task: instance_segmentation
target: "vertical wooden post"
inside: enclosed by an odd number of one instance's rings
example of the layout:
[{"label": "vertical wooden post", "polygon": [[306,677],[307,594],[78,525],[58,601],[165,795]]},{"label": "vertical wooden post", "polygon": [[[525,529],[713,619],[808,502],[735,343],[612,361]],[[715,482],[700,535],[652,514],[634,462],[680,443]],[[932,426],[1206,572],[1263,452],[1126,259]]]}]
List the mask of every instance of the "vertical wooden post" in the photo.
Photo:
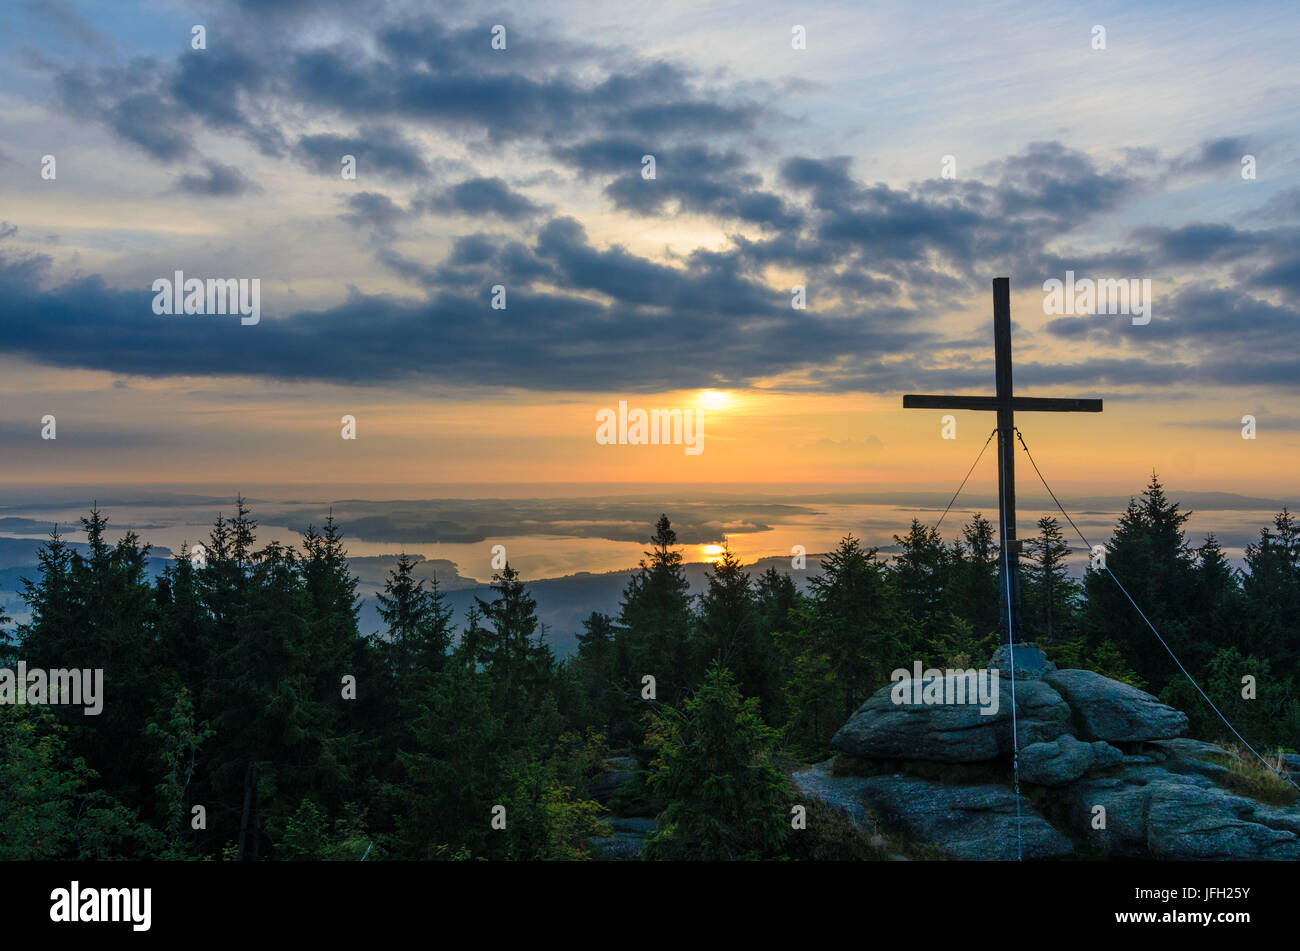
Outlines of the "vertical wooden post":
[{"label": "vertical wooden post", "polygon": [[995,347],[996,396],[1001,405],[997,411],[999,487],[999,514],[1003,555],[999,562],[999,594],[1000,616],[999,635],[1010,628],[1010,638],[1018,643],[1021,638],[1021,614],[1019,572],[1019,543],[1016,537],[1014,420],[1009,284],[1009,278],[1001,277],[993,280]]}]

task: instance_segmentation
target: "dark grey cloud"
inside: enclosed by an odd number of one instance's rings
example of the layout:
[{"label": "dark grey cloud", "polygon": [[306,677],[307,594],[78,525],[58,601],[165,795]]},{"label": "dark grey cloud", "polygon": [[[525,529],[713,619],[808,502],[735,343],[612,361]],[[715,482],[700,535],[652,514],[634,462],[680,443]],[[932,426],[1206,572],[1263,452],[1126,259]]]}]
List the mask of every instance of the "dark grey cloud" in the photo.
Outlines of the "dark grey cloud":
[{"label": "dark grey cloud", "polygon": [[[278,48],[251,8],[240,16],[250,45],[222,57],[181,54],[172,65],[147,62],[108,73],[69,69],[58,80],[104,115],[117,116],[110,87],[137,98],[148,121],[140,129],[119,115],[115,130],[165,161],[192,154],[195,125],[240,132],[266,150],[278,150],[281,137],[260,117],[278,110],[359,123],[355,134],[318,133],[300,137],[291,151],[314,168],[335,175],[341,154],[354,154],[381,173],[418,180],[435,160],[397,128],[466,131],[498,144],[532,138],[575,175],[599,185],[616,208],[649,217],[685,212],[764,228],[764,241],[737,239],[736,270],[753,272],[771,264],[805,268],[826,298],[864,301],[906,285],[919,306],[936,306],[969,289],[974,275],[991,270],[1037,273],[1055,262],[1043,248],[1082,223],[1114,209],[1143,185],[1124,165],[1101,168],[1089,157],[1056,143],[1038,143],[983,170],[983,180],[929,181],[904,189],[855,181],[848,158],[788,157],[772,186],[750,164],[751,150],[725,144],[725,135],[753,131],[767,107],[726,85],[710,85],[670,62],[611,56],[537,31],[512,29],[508,55],[490,49],[488,23],[452,28],[431,17],[388,19],[341,41]],[[403,215],[432,210],[529,223],[547,211],[500,179],[473,174],[458,184],[424,189],[404,212],[394,199],[374,190],[350,199],[343,219],[388,240]],[[390,254],[381,262],[425,287],[438,272],[435,265],[412,269]],[[641,156],[656,156],[656,179],[641,178]],[[219,83],[203,85],[215,63],[223,69]],[[461,284],[468,277],[459,270],[444,276]],[[275,15],[310,16],[296,9]]]},{"label": "dark grey cloud", "polygon": [[213,43],[210,49],[186,51],[179,55],[170,74],[165,74],[164,87],[180,108],[207,129],[244,131],[269,154],[279,154],[284,143],[275,129],[260,125],[251,118],[250,100],[270,87],[273,76],[265,60],[236,43]]},{"label": "dark grey cloud", "polygon": [[738,253],[746,260],[759,267],[774,263],[779,263],[811,268],[825,268],[833,264],[844,256],[844,250],[812,237],[804,237],[797,234],[783,233],[756,240],[751,240],[742,235],[735,235],[732,239]]},{"label": "dark grey cloud", "polygon": [[1114,209],[1145,185],[1142,179],[1123,165],[1102,169],[1085,153],[1071,149],[1058,142],[1036,142],[1029,145],[1025,151],[989,165],[982,171],[986,176],[998,175],[999,186],[995,192],[996,210],[1003,214],[1023,216],[1036,213],[1053,222],[1080,222]]},{"label": "dark grey cloud", "polygon": [[[151,313],[152,292],[110,289],[100,278],[83,278],[43,291],[47,259],[2,259],[0,290],[9,304],[0,316],[5,350],[59,366],[110,368],[116,373],[145,375],[232,374],[363,384],[422,379],[448,383],[625,392],[673,388],[741,385],[774,370],[821,367],[846,353],[897,354],[921,348],[932,336],[909,327],[898,308],[847,320],[786,311],[767,291],[733,274],[728,281],[721,261],[695,257],[679,275],[612,253],[620,268],[606,276],[596,264],[599,255],[580,234],[561,222],[545,240],[544,251],[580,278],[637,301],[601,303],[581,295],[510,286],[508,310],[492,311],[488,303],[492,277],[485,270],[479,287],[439,291],[421,303],[356,292],[336,308],[283,315],[264,288],[262,321],[256,328],[218,317],[163,318]],[[723,299],[729,291],[749,294],[753,307]],[[666,293],[635,285],[638,277],[646,283],[670,283]],[[493,262],[510,250],[499,245]]]},{"label": "dark grey cloud", "polygon": [[981,168],[973,179],[923,181],[903,189],[855,180],[848,157],[814,158],[794,155],[780,164],[781,183],[808,201],[808,227],[746,249],[776,264],[785,250],[801,263],[815,269],[818,282],[852,297],[873,286],[868,280],[846,281],[849,275],[866,271],[882,292],[905,285],[919,306],[948,306],[984,284],[989,272],[1038,275],[1077,265],[1046,249],[1094,217],[1114,210],[1129,197],[1151,185],[1123,164],[1101,169],[1092,158],[1056,143],[1033,143],[1022,152]]},{"label": "dark grey cloud", "polygon": [[212,161],[204,161],[204,173],[185,173],[177,180],[176,187],[181,191],[196,195],[208,197],[234,197],[251,192],[260,192],[261,188],[242,174],[237,167]]},{"label": "dark grey cloud", "polygon": [[[426,156],[391,130],[399,126],[468,134],[486,143],[575,141],[596,132],[636,134],[660,146],[689,135],[717,135],[750,133],[769,109],[736,86],[712,86],[675,63],[603,50],[532,28],[510,26],[508,51],[491,49],[491,19],[477,25],[451,28],[431,14],[415,15],[368,9],[366,25],[355,29],[355,12],[345,7],[352,28],[344,39],[303,43],[315,31],[286,25],[286,20],[337,17],[337,11],[272,5],[235,9],[207,50],[185,49],[171,61],[145,56],[114,66],[54,65],[57,100],[68,112],[99,123],[160,161],[173,162],[193,154],[200,129],[238,134],[269,156],[294,151],[309,164],[336,168],[340,150],[366,156],[376,169],[409,177],[423,174]],[[290,113],[363,125],[356,136],[320,133],[300,137],[291,148],[277,122]]]},{"label": "dark grey cloud", "polygon": [[[189,156],[193,150],[192,137],[180,127],[188,120],[174,104],[153,91],[139,91],[107,104],[95,117],[103,116],[115,133],[142,149],[160,161],[172,162]],[[65,95],[72,97],[76,93],[70,89]],[[82,118],[90,117],[83,111]]]},{"label": "dark grey cloud", "polygon": [[[636,174],[617,179],[606,190],[606,194],[613,199],[616,207],[649,216],[661,214],[670,203],[676,202],[677,210],[752,223],[772,228],[786,229],[796,227],[800,222],[800,216],[778,195],[756,188],[736,187],[735,183],[706,178],[686,179],[660,179],[648,182]],[[742,176],[747,181],[758,182],[757,176]]]},{"label": "dark grey cloud", "polygon": [[[151,292],[111,290],[99,278],[84,278],[42,291],[48,262],[36,257],[0,259],[0,291],[9,303],[1,318],[5,350],[58,366],[88,367],[145,376],[231,374],[362,384],[422,379],[450,383],[617,392],[748,384],[775,373],[799,372],[805,381],[790,389],[887,392],[938,389],[984,391],[992,384],[987,341],[949,341],[921,327],[912,308],[885,304],[825,315],[790,310],[787,299],[746,278],[727,255],[691,256],[681,270],[643,261],[621,250],[595,250],[574,221],[549,222],[531,250],[487,236],[469,236],[455,247],[464,282],[457,286],[419,271],[431,294],[417,302],[355,292],[343,304],[323,310],[284,315],[264,293],[262,323],[251,329],[221,318],[156,317],[150,309]],[[1174,303],[1172,326],[1185,319],[1212,345],[1158,361],[1145,354],[1072,360],[1069,345],[1017,364],[1017,383],[1040,387],[1066,383],[1104,397],[1112,388],[1185,386],[1204,383],[1296,385],[1300,362],[1292,352],[1255,349],[1281,326],[1295,326],[1296,315],[1259,301],[1235,302],[1201,292]],[[508,254],[551,265],[550,278],[571,290],[562,293],[509,284],[509,309],[490,310],[490,291]],[[1258,325],[1237,343],[1223,347],[1224,327],[1250,326]],[[395,256],[392,267],[415,266]],[[592,290],[610,299],[604,303],[590,297]],[[1152,354],[1163,345],[1153,336]]]},{"label": "dark grey cloud", "polygon": [[1295,348],[1277,343],[1293,338],[1300,323],[1300,310],[1251,295],[1243,286],[1223,287],[1203,281],[1183,286],[1167,295],[1154,294],[1151,324],[1134,327],[1126,316],[1061,317],[1047,324],[1047,334],[1065,340],[1088,340],[1122,346],[1153,367],[1146,379],[1157,385],[1162,381],[1158,367],[1169,364],[1169,353],[1182,355],[1178,362],[1187,367],[1185,383],[1248,386],[1264,385],[1294,388],[1300,383],[1300,357]]},{"label": "dark grey cloud", "polygon": [[496,242],[491,236],[484,234],[475,234],[460,237],[454,242],[452,251],[446,262],[451,265],[484,265],[496,254]]},{"label": "dark grey cloud", "polygon": [[477,177],[460,182],[441,192],[415,203],[415,207],[428,211],[461,214],[479,217],[494,216],[511,221],[528,220],[539,214],[544,208],[513,188],[501,177]]},{"label": "dark grey cloud", "polygon": [[[1250,278],[1250,286],[1267,290],[1274,289],[1282,291],[1293,301],[1300,300],[1300,253],[1293,251],[1290,256],[1274,262],[1259,271]],[[1286,246],[1292,249],[1298,247],[1297,242],[1295,238]]]},{"label": "dark grey cloud", "polygon": [[857,202],[828,209],[818,225],[817,235],[822,241],[856,249],[880,258],[917,262],[937,253],[948,259],[966,262],[986,251],[987,247],[997,241],[995,220],[960,202],[933,202],[915,194],[878,185],[863,190]]},{"label": "dark grey cloud", "polygon": [[[783,229],[797,228],[802,218],[780,196],[764,189],[762,177],[748,169],[748,159],[736,150],[719,151],[697,144],[654,146],[648,140],[621,135],[607,135],[555,149],[553,154],[561,163],[585,175],[604,174],[616,176],[604,189],[617,208],[647,216],[659,216],[670,210],[702,214]],[[655,165],[655,179],[643,175],[643,157],[652,155]]]},{"label": "dark grey cloud", "polygon": [[262,109],[252,104],[255,97],[269,89],[271,79],[263,59],[236,46],[205,50],[186,50],[170,66],[150,57],[135,57],[124,65],[100,66],[76,65],[58,72],[54,78],[55,99],[70,114],[106,125],[111,131],[159,161],[168,163],[187,158],[196,151],[195,136],[200,129],[233,132],[243,136],[266,155],[280,155],[285,149],[282,135],[272,122],[258,117]]},{"label": "dark grey cloud", "polygon": [[553,150],[553,155],[565,165],[584,173],[620,174],[633,170],[640,174],[643,155],[653,154],[650,141],[626,136],[602,136],[573,145],[558,147]]},{"label": "dark grey cloud", "polygon": [[852,179],[849,171],[851,160],[847,155],[828,159],[817,159],[806,157],[793,157],[782,163],[780,171],[782,179],[791,188],[810,190],[813,194],[815,207],[825,210],[853,197],[857,190],[857,185]]},{"label": "dark grey cloud", "polygon": [[295,101],[348,117],[422,123],[441,128],[474,131],[494,143],[530,138],[549,140],[573,137],[589,129],[628,129],[659,137],[692,132],[744,131],[753,128],[763,108],[745,99],[725,105],[696,91],[686,71],[665,62],[632,63],[595,81],[554,69],[560,40],[543,43],[550,71],[527,70],[516,46],[506,56],[490,49],[488,28],[453,33],[428,23],[422,32],[407,30],[383,34],[377,56],[356,44],[306,50],[289,55],[285,90]]},{"label": "dark grey cloud", "polygon": [[1170,166],[1173,171],[1183,173],[1201,173],[1221,171],[1229,167],[1239,168],[1243,156],[1252,150],[1247,138],[1240,136],[1227,136],[1203,142],[1194,149],[1173,161]]},{"label": "dark grey cloud", "polygon": [[604,250],[591,247],[581,224],[570,217],[551,220],[539,233],[536,254],[553,265],[567,287],[582,291],[596,291],[624,304],[668,309],[677,315],[708,314],[752,319],[769,318],[789,319],[790,297],[775,294],[752,275],[744,274],[743,263],[733,254],[713,254],[701,251],[691,253],[683,270],[647,260],[617,247]]},{"label": "dark grey cloud", "polygon": [[297,155],[307,164],[318,171],[336,177],[340,176],[343,155],[353,155],[357,161],[357,173],[360,180],[373,173],[408,179],[424,178],[430,174],[430,167],[423,157],[419,146],[410,140],[394,127],[381,125],[362,127],[349,136],[325,133],[300,136],[296,146]]},{"label": "dark grey cloud", "polygon": [[382,193],[366,191],[347,196],[344,200],[345,210],[340,216],[341,220],[360,229],[370,229],[377,237],[389,239],[394,236],[397,224],[407,216],[407,212],[399,206],[388,196]]},{"label": "dark grey cloud", "polygon": [[462,235],[454,241],[450,252],[441,264],[431,268],[419,267],[416,282],[428,286],[472,292],[489,284],[500,283],[509,287],[528,286],[540,281],[552,285],[563,282],[552,264],[539,258],[535,250],[521,242],[486,233]]},{"label": "dark grey cloud", "polygon": [[1155,263],[1182,265],[1190,264],[1221,263],[1256,253],[1273,239],[1267,232],[1241,230],[1231,225],[1219,223],[1194,223],[1175,228],[1140,228],[1135,231],[1134,238],[1153,246]]}]

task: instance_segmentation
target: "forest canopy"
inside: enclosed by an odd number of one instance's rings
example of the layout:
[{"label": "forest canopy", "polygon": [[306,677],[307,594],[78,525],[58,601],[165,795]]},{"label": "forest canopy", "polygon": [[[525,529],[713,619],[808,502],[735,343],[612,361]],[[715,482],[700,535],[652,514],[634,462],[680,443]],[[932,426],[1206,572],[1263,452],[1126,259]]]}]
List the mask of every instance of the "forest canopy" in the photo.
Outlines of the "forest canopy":
[{"label": "forest canopy", "polygon": [[[131,531],[110,542],[108,517],[95,507],[81,521],[84,549],[53,532],[22,592],[31,620],[15,626],[0,614],[0,667],[103,670],[102,712],[92,717],[75,705],[0,704],[0,859],[158,858],[176,860],[581,859],[598,857],[611,836],[607,810],[591,792],[613,760],[636,767],[617,795],[658,819],[645,847],[646,858],[772,858],[789,855],[790,768],[826,758],[830,736],[898,668],[979,666],[998,644],[998,551],[994,526],[976,514],[951,542],[915,519],[889,559],[848,535],[804,578],[771,567],[754,576],[727,549],[708,572],[706,591],[691,596],[675,531],[667,515],[659,516],[615,614],[590,613],[573,656],[560,662],[547,645],[528,586],[508,563],[458,627],[437,583],[418,576],[410,557],[400,557],[377,600],[384,631],[359,631],[357,587],[334,520],[306,530],[300,549],[258,541],[255,516],[240,498],[231,517],[217,517],[199,560],[185,550],[155,579],[147,575],[149,548]],[[1256,744],[1277,748],[1300,736],[1300,525],[1283,509],[1234,568],[1212,534],[1193,546],[1183,530],[1188,516],[1154,478],[1123,513],[1106,548],[1107,564],[1220,709]],[[1086,667],[1143,687],[1190,714],[1194,736],[1215,740],[1227,733],[1105,571],[1071,576],[1072,550],[1055,518],[1042,518],[1021,559],[1025,638],[1039,643],[1059,666]],[[1258,683],[1254,699],[1241,695],[1245,675]]]}]

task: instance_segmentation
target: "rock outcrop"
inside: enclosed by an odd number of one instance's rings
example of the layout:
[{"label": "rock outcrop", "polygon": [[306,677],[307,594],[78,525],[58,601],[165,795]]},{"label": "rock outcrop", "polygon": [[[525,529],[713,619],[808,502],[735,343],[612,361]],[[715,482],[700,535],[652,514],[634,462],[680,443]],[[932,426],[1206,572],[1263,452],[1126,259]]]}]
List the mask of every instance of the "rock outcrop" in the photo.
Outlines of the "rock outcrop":
[{"label": "rock outcrop", "polygon": [[895,774],[865,779],[865,793],[886,820],[919,841],[936,847],[955,858],[970,860],[1013,860],[1017,858],[1017,822],[1020,826],[1022,854],[1027,858],[1051,858],[1069,854],[1073,850],[1070,841],[1042,818],[1024,797],[1020,796],[1018,820],[1017,796],[1001,784],[956,785]]},{"label": "rock outcrop", "polygon": [[1132,686],[1091,671],[1074,669],[1053,671],[1043,675],[1043,682],[1055,689],[1066,701],[1073,712],[1077,735],[1082,739],[1112,742],[1131,742],[1178,737],[1186,730],[1188,723],[1186,715],[1160,702],[1153,696]]},{"label": "rock outcrop", "polygon": [[1051,741],[1034,743],[1020,750],[1019,768],[1022,781],[1050,787],[1063,786],[1078,779],[1090,770],[1107,768],[1118,763],[1125,757],[1122,751],[1104,741],[1083,742],[1067,734]]},{"label": "rock outcrop", "polygon": [[854,829],[862,833],[869,834],[876,829],[867,807],[869,800],[866,794],[869,788],[867,777],[838,777],[833,774],[832,760],[827,760],[792,775],[796,789],[808,797],[822,802],[838,811]]},{"label": "rock outcrop", "polygon": [[[833,750],[857,756],[927,760],[936,762],[967,763],[990,759],[1012,750],[1012,688],[1008,681],[999,680],[996,711],[989,713],[974,700],[967,703],[894,703],[895,690],[911,691],[910,681],[878,690],[851,717],[830,742]],[[1070,730],[1071,709],[1056,691],[1039,681],[1024,681],[1014,687],[1020,745],[1053,740]],[[951,674],[934,681],[922,681],[921,692],[931,683],[945,691],[945,696],[954,696],[961,675]]]},{"label": "rock outcrop", "polygon": [[[1124,857],[1172,859],[1300,859],[1300,812],[1261,804],[1218,787],[1210,778],[1194,773],[1178,773],[1162,767],[1141,767],[1117,776],[1080,783],[1068,789],[1069,807],[1090,844],[1108,853]],[[1096,828],[1096,817],[1104,816],[1104,827]]]},{"label": "rock outcrop", "polygon": [[[978,691],[955,692],[969,678],[958,671],[883,688],[863,703],[831,740],[836,757],[792,775],[800,794],[834,808],[860,831],[886,830],[956,859],[1015,859],[1018,840],[1024,858],[1047,859],[1072,855],[1167,859],[1300,859],[1300,807],[1264,804],[1225,788],[1231,754],[1220,746],[1183,737],[1188,717],[1142,690],[1087,670],[1057,669],[1034,644],[1016,645],[1013,684],[1011,651],[1000,647],[986,669],[998,671],[997,703],[980,704]],[[1020,796],[1012,788],[1012,753],[1018,747]],[[1012,732],[1013,687],[1015,698],[1017,745]],[[987,681],[983,700],[992,699]]]}]

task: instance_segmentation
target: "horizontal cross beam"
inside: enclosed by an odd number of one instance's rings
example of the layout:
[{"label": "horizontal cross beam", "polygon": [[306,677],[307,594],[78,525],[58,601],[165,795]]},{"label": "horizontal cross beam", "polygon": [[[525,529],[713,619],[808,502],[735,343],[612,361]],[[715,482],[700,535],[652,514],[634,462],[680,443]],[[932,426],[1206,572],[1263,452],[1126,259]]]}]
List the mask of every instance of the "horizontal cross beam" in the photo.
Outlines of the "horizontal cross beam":
[{"label": "horizontal cross beam", "polygon": [[1014,397],[1006,401],[995,396],[919,395],[912,394],[903,396],[903,408],[975,410],[997,411],[1001,410],[1063,412],[1102,412],[1103,400],[1097,399]]}]

